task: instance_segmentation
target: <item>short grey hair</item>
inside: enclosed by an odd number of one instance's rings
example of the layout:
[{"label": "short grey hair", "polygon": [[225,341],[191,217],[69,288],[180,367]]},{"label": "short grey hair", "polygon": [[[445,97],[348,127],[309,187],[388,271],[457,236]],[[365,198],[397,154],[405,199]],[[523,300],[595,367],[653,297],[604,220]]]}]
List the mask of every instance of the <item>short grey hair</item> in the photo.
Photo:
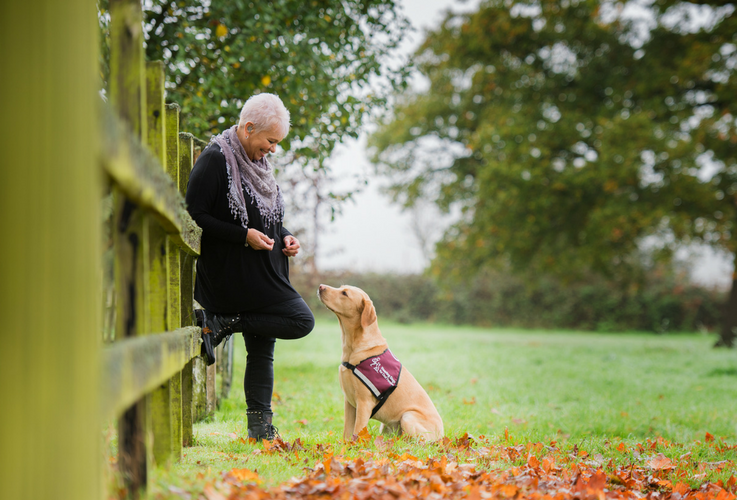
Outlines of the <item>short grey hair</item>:
[{"label": "short grey hair", "polygon": [[285,138],[288,133],[290,128],[290,114],[284,105],[282,101],[277,95],[269,93],[261,93],[252,96],[248,99],[241,110],[238,128],[244,127],[247,122],[252,122],[257,130],[266,130],[272,128],[276,128]]}]

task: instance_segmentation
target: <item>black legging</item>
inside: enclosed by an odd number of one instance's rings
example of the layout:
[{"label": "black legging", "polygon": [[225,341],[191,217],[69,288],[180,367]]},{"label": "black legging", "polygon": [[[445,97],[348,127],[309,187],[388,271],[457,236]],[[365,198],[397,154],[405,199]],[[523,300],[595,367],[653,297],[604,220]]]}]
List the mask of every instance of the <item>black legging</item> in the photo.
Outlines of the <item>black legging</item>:
[{"label": "black legging", "polygon": [[296,298],[279,304],[241,313],[242,321],[241,325],[247,351],[246,367],[244,379],[244,386],[247,408],[252,411],[259,411],[270,410],[274,381],[273,364],[275,343],[276,339],[292,340],[302,338],[311,332],[314,327],[314,316],[309,308],[302,298]]}]

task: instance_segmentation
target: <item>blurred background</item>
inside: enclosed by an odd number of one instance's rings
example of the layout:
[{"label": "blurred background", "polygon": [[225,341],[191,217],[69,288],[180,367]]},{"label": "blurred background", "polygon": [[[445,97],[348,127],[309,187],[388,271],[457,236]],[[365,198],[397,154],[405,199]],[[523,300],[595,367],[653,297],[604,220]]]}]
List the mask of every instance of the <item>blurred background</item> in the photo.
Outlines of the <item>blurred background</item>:
[{"label": "blurred background", "polygon": [[[293,280],[307,298],[319,282],[356,284],[395,298],[379,301],[380,312],[404,321],[424,320],[491,325],[618,330],[720,332],[721,343],[731,344],[737,317],[722,323],[726,311],[737,309],[737,294],[724,309],[733,283],[735,200],[737,185],[734,70],[737,58],[734,4],[715,1],[466,1],[355,1],[344,10],[329,2],[231,3],[144,1],[147,58],[167,61],[167,98],[182,105],[183,127],[204,140],[234,123],[244,99],[256,91],[279,93],[292,111],[293,130],[273,159],[288,204],[287,227],[301,239],[304,252],[294,261]],[[106,4],[99,1],[100,29],[106,31]],[[103,81],[107,51],[103,37]]]},{"label": "blurred background", "polygon": [[733,326],[720,323],[733,281],[734,257],[732,237],[735,200],[735,123],[732,74],[736,65],[733,5],[716,2],[407,2],[396,7],[411,23],[396,51],[384,60],[385,68],[410,67],[404,89],[389,96],[387,108],[375,113],[357,138],[342,140],[327,157],[321,183],[289,213],[309,251],[297,260],[297,281],[306,295],[319,279],[358,284],[380,298],[379,309],[401,321],[429,320],[490,325],[618,330],[723,332],[722,339],[731,338]]}]

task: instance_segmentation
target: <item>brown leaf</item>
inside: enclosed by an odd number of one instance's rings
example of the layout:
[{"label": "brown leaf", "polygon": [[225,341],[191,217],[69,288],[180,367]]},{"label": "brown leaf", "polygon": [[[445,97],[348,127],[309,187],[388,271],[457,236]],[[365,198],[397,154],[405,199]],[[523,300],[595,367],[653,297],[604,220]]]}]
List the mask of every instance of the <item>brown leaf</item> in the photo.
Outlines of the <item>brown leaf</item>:
[{"label": "brown leaf", "polygon": [[385,440],[383,436],[377,436],[374,440],[374,444],[379,452],[386,452],[393,446],[393,441]]},{"label": "brown leaf", "polygon": [[691,491],[691,489],[686,483],[680,482],[673,487],[673,493],[679,494],[679,495],[683,497]]},{"label": "brown leaf", "polygon": [[214,489],[213,485],[209,484],[204,487],[203,494],[207,500],[228,500],[225,496]]},{"label": "brown leaf", "polygon": [[647,462],[650,467],[655,470],[663,470],[674,469],[675,467],[669,458],[661,453],[657,453],[659,454]]},{"label": "brown leaf", "polygon": [[705,441],[708,442],[713,442],[714,440],[714,436],[708,432],[706,432],[705,437]]}]

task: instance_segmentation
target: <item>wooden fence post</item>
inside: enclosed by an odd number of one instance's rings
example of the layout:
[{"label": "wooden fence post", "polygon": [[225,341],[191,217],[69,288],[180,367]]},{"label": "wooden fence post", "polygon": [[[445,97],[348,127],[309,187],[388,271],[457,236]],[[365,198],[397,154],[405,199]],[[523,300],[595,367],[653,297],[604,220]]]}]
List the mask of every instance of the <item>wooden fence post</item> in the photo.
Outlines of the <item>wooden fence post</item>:
[{"label": "wooden fence post", "polygon": [[32,5],[22,2],[0,2],[0,110],[0,149],[3,153],[0,192],[0,304],[2,355],[0,366],[0,485],[2,498],[25,499],[93,500],[101,497],[100,427],[98,382],[101,341],[100,169],[98,164],[97,87],[97,48],[95,4],[86,0],[39,0]]},{"label": "wooden fence post", "polygon": [[[168,320],[169,298],[169,252],[179,250],[170,248],[168,236],[164,230],[153,218],[149,218],[148,228],[151,245],[149,254],[151,295],[149,305],[151,312],[151,322],[149,332],[158,333],[169,330]],[[146,62],[147,123],[148,127],[147,143],[150,150],[166,171],[168,151],[166,145],[166,111],[164,101],[164,83],[165,79],[163,63],[159,61]],[[151,392],[150,397],[153,438],[153,454],[155,463],[160,466],[166,465],[172,460],[173,440],[173,421],[172,398],[178,398],[172,392],[178,389],[170,379]]]},{"label": "wooden fence post", "polygon": [[[116,189],[114,244],[115,248],[117,308],[116,337],[120,339],[144,334],[150,324],[146,304],[148,297],[148,233],[145,229],[146,219],[136,205],[128,201]],[[135,137],[145,139],[147,131],[147,122],[144,116],[146,108],[145,77],[141,6],[139,0],[110,0],[111,23],[110,27],[111,49],[109,88],[112,102],[117,113],[130,127]],[[138,498],[147,483],[150,447],[150,418],[146,400],[142,399],[129,408],[120,418],[118,427],[119,451],[119,466],[129,498]]]},{"label": "wooden fence post", "polygon": [[[191,373],[188,366],[185,370],[183,382],[188,388],[191,383],[191,391],[185,389],[185,394],[191,394],[191,401],[185,401],[186,406],[191,403],[193,421],[201,420],[215,411],[217,401],[216,378],[216,364],[208,366],[202,358],[198,357],[192,360]],[[187,133],[180,133],[180,167],[179,180],[180,192],[185,196],[189,176],[195,160],[196,148],[208,144]],[[187,256],[182,261],[182,316],[190,319],[190,324],[194,324],[193,310],[194,272],[194,258]],[[191,443],[191,430],[185,420],[184,443]],[[188,291],[185,297],[185,290],[191,290],[191,295]],[[189,417],[185,415],[185,419]]]},{"label": "wooden fence post", "polygon": [[[181,279],[180,274],[182,250],[168,237],[167,242],[168,270],[167,297],[167,331],[174,330],[182,326],[181,311]],[[166,170],[176,186],[179,186],[179,106],[175,104],[168,104],[165,111],[166,115]],[[172,435],[171,444],[171,455],[174,461],[180,461],[182,452],[182,370],[172,377],[170,384],[171,422]]]},{"label": "wooden fence post", "polygon": [[[186,447],[194,445],[193,422],[195,417],[193,392],[194,388],[194,371],[195,359],[187,363],[182,373],[182,444]],[[188,254],[183,254],[180,263],[181,303],[180,301],[181,327],[190,326],[195,324],[192,312],[193,307],[194,277],[193,265],[195,260],[193,256]],[[194,144],[192,134],[179,133],[179,159],[178,188],[183,197],[186,195],[186,189],[193,162]]]}]

